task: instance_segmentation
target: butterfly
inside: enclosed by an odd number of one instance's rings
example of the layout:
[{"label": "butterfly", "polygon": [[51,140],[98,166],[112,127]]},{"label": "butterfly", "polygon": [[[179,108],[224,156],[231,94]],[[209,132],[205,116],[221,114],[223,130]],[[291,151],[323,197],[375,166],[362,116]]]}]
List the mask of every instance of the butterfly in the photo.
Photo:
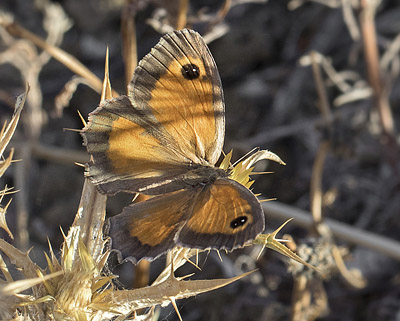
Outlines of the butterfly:
[{"label": "butterfly", "polygon": [[225,127],[225,106],[221,82],[215,61],[201,36],[195,31],[185,29],[166,34],[151,51],[139,62],[128,88],[128,94],[101,102],[98,108],[89,114],[89,121],[82,133],[86,147],[91,156],[91,161],[87,166],[86,174],[102,194],[112,195],[119,192],[138,193],[155,196],[148,200],[125,207],[120,214],[110,218],[108,232],[114,249],[118,250],[124,258],[137,262],[144,258],[152,260],[176,246],[203,249],[224,249],[228,251],[244,246],[264,230],[264,214],[259,201],[247,187],[230,178],[230,171],[215,166],[222,153]]}]

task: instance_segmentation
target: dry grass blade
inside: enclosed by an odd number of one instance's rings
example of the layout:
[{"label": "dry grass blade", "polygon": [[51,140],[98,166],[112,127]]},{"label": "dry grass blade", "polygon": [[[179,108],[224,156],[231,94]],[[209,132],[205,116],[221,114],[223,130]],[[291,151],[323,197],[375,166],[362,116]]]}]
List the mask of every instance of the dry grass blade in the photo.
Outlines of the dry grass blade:
[{"label": "dry grass blade", "polygon": [[0,157],[2,156],[5,149],[11,139],[13,135],[19,120],[21,112],[25,103],[27,95],[29,91],[29,85],[27,85],[26,91],[18,97],[16,102],[15,107],[14,113],[10,122],[5,128],[5,129],[1,131],[2,134],[0,138]]},{"label": "dry grass blade", "polygon": [[28,289],[45,281],[60,275],[64,272],[60,271],[59,271],[54,273],[47,275],[43,277],[38,277],[29,279],[25,279],[12,282],[8,282],[7,284],[0,284],[0,299],[6,299],[5,297],[13,295],[19,293]]},{"label": "dry grass blade", "polygon": [[[29,85],[27,84],[25,93],[21,94],[17,99],[14,112],[10,122],[8,124],[4,124],[0,133],[0,158],[2,158],[4,152],[14,133],[20,118],[21,112],[24,106],[29,89]],[[11,202],[11,199],[5,207],[0,207],[0,227],[4,229],[8,233],[11,238],[15,238],[8,227],[5,216],[7,209]],[[0,178],[11,164],[14,152],[14,149],[11,149],[8,157],[4,160],[0,160]],[[6,188],[1,192],[0,203],[9,190]]]},{"label": "dry grass blade", "polygon": [[363,34],[364,48],[366,63],[369,79],[371,86],[374,90],[374,94],[376,99],[377,107],[381,118],[382,126],[386,134],[393,135],[394,131],[394,123],[387,94],[384,90],[382,82],[379,60],[379,56],[377,44],[377,40],[374,17],[376,8],[372,1],[362,0],[361,3],[363,11],[362,11],[360,20]]},{"label": "dry grass blade", "polygon": [[179,5],[178,12],[176,20],[176,24],[175,28],[178,30],[182,29],[186,26],[187,20],[187,16],[189,4],[189,0],[179,0]]},{"label": "dry grass blade", "polygon": [[136,30],[135,19],[136,13],[135,8],[133,8],[129,0],[127,0],[125,5],[122,10],[121,25],[121,30],[123,45],[123,55],[125,66],[125,83],[127,87],[131,79],[137,64],[137,51]]},{"label": "dry grass blade", "polygon": [[386,145],[386,151],[388,159],[398,180],[400,179],[399,165],[400,149],[396,136],[396,130],[392,112],[389,100],[389,93],[383,80],[380,67],[376,29],[374,17],[380,1],[375,1],[361,0],[361,9],[360,21],[363,37],[363,41],[366,67],[368,72],[368,76],[371,87],[373,87],[375,104],[379,115],[384,140],[383,141]]}]

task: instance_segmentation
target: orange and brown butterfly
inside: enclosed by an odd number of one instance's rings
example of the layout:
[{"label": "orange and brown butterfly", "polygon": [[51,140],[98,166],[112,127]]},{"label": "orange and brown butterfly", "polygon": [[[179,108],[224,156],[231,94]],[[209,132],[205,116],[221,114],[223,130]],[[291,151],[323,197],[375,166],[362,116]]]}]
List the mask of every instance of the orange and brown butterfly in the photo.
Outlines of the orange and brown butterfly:
[{"label": "orange and brown butterfly", "polygon": [[231,171],[226,164],[224,170],[215,166],[222,152],[225,122],[224,101],[220,77],[214,60],[202,37],[195,31],[186,29],[172,32],[162,37],[158,44],[138,64],[128,88],[128,95],[104,101],[89,116],[89,122],[82,132],[85,144],[92,160],[87,167],[87,175],[103,194],[112,195],[119,192],[140,193],[155,196],[146,201],[126,206],[121,213],[109,219],[109,235],[112,241],[112,247],[120,252],[123,258],[138,261],[144,258],[152,260],[175,246],[203,249],[233,250],[255,239],[264,229],[264,216],[262,208],[255,195],[245,186],[231,178]]}]

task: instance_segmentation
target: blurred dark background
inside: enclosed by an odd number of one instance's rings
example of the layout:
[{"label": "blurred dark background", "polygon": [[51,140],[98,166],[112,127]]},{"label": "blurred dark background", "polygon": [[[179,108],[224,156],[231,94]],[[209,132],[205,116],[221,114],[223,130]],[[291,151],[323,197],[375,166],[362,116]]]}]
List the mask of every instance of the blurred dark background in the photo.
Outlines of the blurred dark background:
[{"label": "blurred dark background", "polygon": [[[395,143],[391,145],[383,132],[368,80],[368,61],[364,54],[359,20],[363,9],[356,0],[350,9],[350,1],[301,2],[276,0],[264,1],[232,1],[230,9],[221,21],[214,21],[225,1],[190,1],[187,25],[214,40],[208,44],[220,71],[226,102],[226,134],[224,151],[234,150],[234,161],[255,147],[273,151],[285,161],[288,165],[260,164],[258,169],[275,173],[255,177],[254,192],[301,209],[309,210],[311,172],[321,139],[329,140],[331,148],[323,170],[323,213],[332,219],[399,241],[400,211],[398,135],[395,129]],[[77,110],[85,117],[99,104],[99,94],[82,83],[64,108],[56,107],[55,100],[74,73],[54,59],[50,59],[38,48],[10,35],[0,26],[0,112],[1,124],[11,117],[16,96],[24,91],[25,81],[29,81],[32,89],[20,123],[11,145],[16,146],[16,155],[24,164],[16,163],[3,175],[1,184],[25,190],[23,198],[16,196],[7,214],[9,225],[21,247],[34,246],[31,256],[45,267],[43,252],[47,250],[47,236],[57,250],[63,239],[60,230],[68,231],[77,209],[83,184],[83,169],[66,156],[76,156],[76,162],[84,162],[86,155],[79,132],[63,130],[83,128]],[[223,256],[223,263],[214,252],[201,257],[201,272],[186,264],[181,275],[196,272],[195,279],[229,277],[254,268],[260,269],[253,276],[222,289],[177,303],[184,320],[289,320],[295,284],[294,275],[288,272],[286,260],[269,250],[256,262],[258,248],[246,248]],[[11,17],[25,28],[55,44],[78,59],[99,77],[103,77],[106,46],[110,48],[110,78],[113,89],[124,93],[124,64],[122,56],[121,19],[123,0],[57,0],[59,13],[48,13],[49,1],[1,0],[0,5],[0,19]],[[362,247],[350,245],[347,249],[346,262],[361,272],[369,284],[362,289],[352,289],[337,273],[321,284],[326,294],[328,307],[317,320],[400,320],[400,278],[398,262],[379,253]],[[382,0],[378,5],[375,19],[378,46],[382,61],[382,79],[391,109],[394,128],[398,127],[400,114],[399,48],[400,6],[398,1]],[[159,30],[171,20],[168,1],[137,1],[136,23],[138,58],[143,57],[160,38]],[[328,101],[335,119],[328,132],[323,126],[315,80],[306,56],[315,50],[327,68],[322,73]],[[27,210],[29,242],[18,240],[17,213],[22,207]],[[109,199],[108,214],[115,215],[131,201],[131,195],[119,195]],[[311,241],[308,232],[291,223],[285,229],[299,244]],[[121,275],[121,280],[128,288],[131,283],[132,268],[129,263],[115,268]],[[160,320],[178,320],[175,312],[169,307],[162,310]],[[267,233],[277,228],[284,220],[270,220],[266,214]],[[152,265],[152,280],[156,277],[165,261],[161,259]],[[352,28],[344,17],[349,8],[355,20]],[[337,239],[338,245],[348,245]],[[386,54],[391,47],[393,55]],[[1,237],[8,238],[1,230]]]}]

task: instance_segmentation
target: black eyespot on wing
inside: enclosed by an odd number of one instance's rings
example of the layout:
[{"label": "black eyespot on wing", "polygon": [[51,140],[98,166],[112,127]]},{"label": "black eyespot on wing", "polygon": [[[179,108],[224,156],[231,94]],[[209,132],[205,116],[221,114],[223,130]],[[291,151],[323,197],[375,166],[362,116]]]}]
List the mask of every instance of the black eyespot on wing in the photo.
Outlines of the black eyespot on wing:
[{"label": "black eyespot on wing", "polygon": [[235,229],[239,227],[244,225],[247,221],[249,219],[245,216],[241,216],[239,217],[238,217],[231,221],[230,226],[233,229]]},{"label": "black eyespot on wing", "polygon": [[198,66],[194,64],[187,64],[183,66],[182,67],[181,71],[184,78],[190,80],[192,80],[198,78],[200,75],[200,70]]}]

